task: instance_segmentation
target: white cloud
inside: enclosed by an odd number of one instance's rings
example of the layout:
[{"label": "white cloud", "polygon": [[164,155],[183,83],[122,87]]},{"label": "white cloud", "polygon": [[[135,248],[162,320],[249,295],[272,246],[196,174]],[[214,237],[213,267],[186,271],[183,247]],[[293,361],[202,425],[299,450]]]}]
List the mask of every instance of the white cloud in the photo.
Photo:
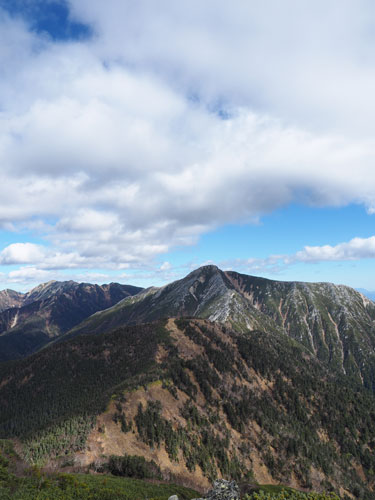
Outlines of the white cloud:
[{"label": "white cloud", "polygon": [[34,244],[30,243],[15,243],[17,244],[12,244],[3,249],[0,254],[0,265],[4,265],[27,264],[32,263],[39,262],[43,260],[45,255],[44,249],[39,245]]},{"label": "white cloud", "polygon": [[103,283],[108,282],[111,280],[111,276],[108,274],[96,272],[86,272],[88,273],[74,274],[72,277],[73,280],[78,282],[99,283]]},{"label": "white cloud", "polygon": [[367,238],[354,238],[348,242],[344,242],[334,246],[327,245],[321,246],[305,246],[303,250],[296,253],[294,257],[295,261],[308,262],[335,261],[345,261],[365,259],[375,259],[375,236]]},{"label": "white cloud", "polygon": [[105,4],[99,0],[70,0],[73,12],[83,22],[92,23],[96,34],[90,46],[94,53],[107,60],[120,60],[140,71],[152,71],[177,88],[184,88],[213,103],[220,101],[241,106],[250,106],[317,127],[336,127],[371,136],[369,128],[373,131],[374,104],[370,97],[374,85],[375,73],[371,64],[374,41],[372,30],[375,14],[374,4],[369,0],[343,0],[323,1],[269,0],[265,2],[234,0],[230,3],[222,0],[192,0],[187,2],[140,0],[135,3],[130,0],[109,0]]},{"label": "white cloud", "polygon": [[[363,0],[356,2],[303,2],[266,2],[193,2],[108,0],[70,0],[73,15],[94,27],[95,35],[91,40],[56,44],[27,31],[25,24],[0,14],[0,64],[2,71],[0,82],[0,227],[40,229],[51,247],[31,246],[8,247],[1,252],[2,264],[32,264],[41,269],[86,268],[124,269],[149,262],[173,246],[194,244],[203,232],[225,223],[249,221],[293,201],[322,206],[361,203],[372,213],[375,205],[374,85],[375,74],[369,61],[375,42],[367,25],[375,16],[374,4]],[[315,254],[337,255],[348,250],[320,250],[305,248],[299,257],[312,260]],[[218,112],[219,103],[229,116],[224,121]]]},{"label": "white cloud", "polygon": [[[16,245],[9,245],[2,254],[8,256],[12,255],[12,259],[7,262],[0,260],[0,264],[25,264],[27,259],[28,264],[7,273],[0,273],[0,278],[3,283],[14,284],[26,291],[33,285],[53,279],[67,280],[72,279],[79,282],[100,282],[119,281],[142,286],[161,285],[181,278],[194,269],[201,265],[216,264],[212,261],[197,262],[177,267],[166,261],[157,268],[151,265],[123,265],[123,269],[128,269],[127,273],[120,273],[112,274],[104,272],[93,271],[81,272],[82,262],[90,268],[90,260],[84,259],[78,255],[62,254],[40,246],[27,243],[22,246]],[[276,275],[290,267],[297,264],[309,264],[323,262],[343,262],[358,261],[364,259],[375,259],[375,235],[368,238],[361,238],[357,237],[347,242],[343,242],[336,245],[306,246],[301,250],[289,255],[273,255],[263,258],[238,259],[216,263],[223,269],[231,269],[251,274],[259,274]],[[103,269],[113,267],[104,259],[102,259]],[[91,263],[91,267],[95,267],[98,259],[93,259]]]},{"label": "white cloud", "polygon": [[357,237],[352,239],[348,242],[343,242],[333,246],[329,245],[315,246],[305,246],[302,250],[290,255],[274,255],[264,258],[259,258],[239,259],[231,261],[227,261],[220,264],[223,268],[239,269],[243,269],[247,272],[258,273],[271,273],[276,274],[295,264],[302,263],[306,264],[324,262],[335,262],[356,261],[364,259],[375,259],[375,235],[367,238],[361,238]]},{"label": "white cloud", "polygon": [[23,285],[40,283],[50,281],[48,280],[56,279],[56,273],[49,271],[38,269],[34,267],[25,266],[18,269],[10,272],[7,274],[6,281],[9,283],[19,284]]},{"label": "white cloud", "polygon": [[59,269],[76,268],[88,263],[77,253],[63,253],[51,248],[31,243],[16,243],[5,247],[0,254],[0,264],[1,266],[25,264],[36,266],[41,270],[48,269]]},{"label": "white cloud", "polygon": [[166,261],[167,262],[165,262],[160,266],[160,270],[163,271],[169,271],[172,267],[170,263]]}]

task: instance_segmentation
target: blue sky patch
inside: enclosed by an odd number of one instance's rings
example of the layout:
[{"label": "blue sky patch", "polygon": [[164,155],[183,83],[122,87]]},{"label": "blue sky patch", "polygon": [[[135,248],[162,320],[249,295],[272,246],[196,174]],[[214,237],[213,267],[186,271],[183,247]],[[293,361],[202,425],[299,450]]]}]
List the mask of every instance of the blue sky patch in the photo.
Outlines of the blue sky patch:
[{"label": "blue sky patch", "polygon": [[0,0],[0,6],[13,16],[19,16],[23,18],[33,31],[43,35],[47,34],[51,38],[56,41],[75,40],[80,40],[88,38],[91,34],[91,30],[89,26],[75,21],[70,18],[68,4],[63,0],[58,1],[48,0]]}]

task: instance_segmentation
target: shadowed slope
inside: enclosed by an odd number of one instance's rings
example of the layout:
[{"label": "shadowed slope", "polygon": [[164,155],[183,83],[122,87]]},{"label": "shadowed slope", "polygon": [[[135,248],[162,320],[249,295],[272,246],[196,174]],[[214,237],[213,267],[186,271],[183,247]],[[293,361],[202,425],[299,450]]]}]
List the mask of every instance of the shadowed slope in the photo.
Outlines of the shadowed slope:
[{"label": "shadowed slope", "polygon": [[52,281],[39,286],[22,296],[22,302],[19,307],[8,308],[0,313],[0,362],[26,356],[40,349],[52,339],[61,335],[83,320],[97,311],[111,307],[123,298],[139,292],[141,288],[113,283],[103,286],[81,283],[76,283],[72,281],[62,282]]}]

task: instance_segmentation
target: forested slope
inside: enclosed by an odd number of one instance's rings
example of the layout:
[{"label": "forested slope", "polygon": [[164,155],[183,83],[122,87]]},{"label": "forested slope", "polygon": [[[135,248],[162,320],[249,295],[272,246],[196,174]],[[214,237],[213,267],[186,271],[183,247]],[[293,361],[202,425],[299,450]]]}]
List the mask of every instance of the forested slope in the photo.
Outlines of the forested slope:
[{"label": "forested slope", "polygon": [[375,437],[375,398],[355,381],[332,373],[304,347],[286,336],[257,331],[242,333],[208,321],[181,319],[160,323],[121,328],[103,335],[82,336],[46,349],[24,360],[1,366],[0,383],[0,432],[2,437],[22,439],[24,457],[31,462],[64,464],[79,469],[91,465],[99,468],[113,456],[139,455],[156,462],[165,478],[174,478],[181,483],[204,487],[215,477],[254,478],[261,482],[280,482],[301,488],[322,490],[333,489],[344,494],[360,492],[363,498],[372,499]]}]

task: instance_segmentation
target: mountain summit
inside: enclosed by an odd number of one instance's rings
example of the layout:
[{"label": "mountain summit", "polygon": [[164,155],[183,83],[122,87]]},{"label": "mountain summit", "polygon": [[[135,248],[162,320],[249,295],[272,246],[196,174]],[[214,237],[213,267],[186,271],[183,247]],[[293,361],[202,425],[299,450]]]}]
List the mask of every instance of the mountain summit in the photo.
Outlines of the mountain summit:
[{"label": "mountain summit", "polygon": [[73,336],[83,333],[101,333],[125,324],[133,325],[170,317],[192,317],[221,322],[238,331],[264,331],[277,335],[286,335],[301,343],[320,360],[365,384],[369,388],[375,391],[375,304],[363,295],[350,287],[328,283],[283,282],[270,280],[229,271],[222,271],[218,267],[210,265],[195,270],[182,279],[159,288],[149,288],[134,296],[123,299],[113,307],[95,314],[73,329],[68,335]]}]

